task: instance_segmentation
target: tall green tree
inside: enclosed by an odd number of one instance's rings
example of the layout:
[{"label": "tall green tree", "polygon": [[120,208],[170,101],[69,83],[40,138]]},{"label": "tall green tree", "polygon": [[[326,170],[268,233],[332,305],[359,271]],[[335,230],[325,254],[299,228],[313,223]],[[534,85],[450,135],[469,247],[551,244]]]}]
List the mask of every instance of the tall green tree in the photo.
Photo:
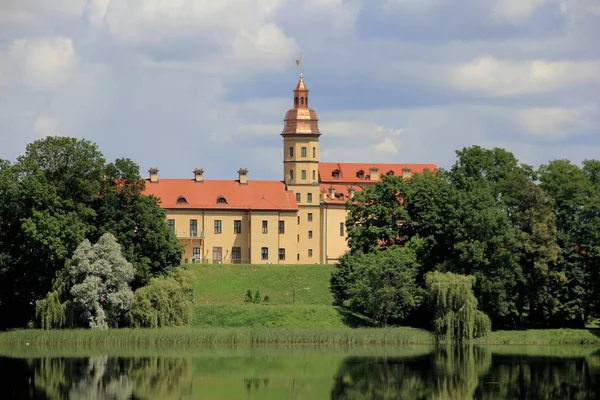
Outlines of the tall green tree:
[{"label": "tall green tree", "polygon": [[94,221],[96,213],[93,207],[94,197],[98,194],[105,161],[97,146],[88,141],[61,137],[49,137],[28,145],[25,154],[19,157],[14,164],[2,163],[2,186],[0,203],[11,204],[0,209],[1,231],[0,252],[4,261],[0,273],[0,327],[15,326],[24,326],[32,317],[35,301],[42,298],[50,288],[55,275],[64,265],[65,260],[85,237],[95,230]]},{"label": "tall green tree", "polygon": [[399,200],[404,197],[406,189],[406,182],[399,177],[384,175],[381,183],[356,193],[353,200],[349,202],[349,213],[346,221],[348,244],[352,252],[370,253],[378,249],[402,243],[403,238],[398,236],[400,225],[407,220],[406,211]]},{"label": "tall green tree", "polygon": [[52,282],[80,242],[87,238],[95,242],[106,232],[113,233],[122,244],[125,257],[135,265],[137,286],[142,285],[152,276],[179,264],[182,250],[164,222],[165,215],[158,205],[157,199],[142,195],[144,181],[140,178],[137,166],[129,160],[120,160],[108,165],[96,145],[88,141],[64,137],[48,137],[28,145],[24,154],[13,163],[0,160],[0,329],[25,325],[34,316],[35,302],[45,297],[52,287]]},{"label": "tall green tree", "polygon": [[600,190],[598,176],[600,162],[586,159],[582,169],[567,160],[554,160],[540,167],[539,173],[540,187],[551,196],[553,210],[557,225],[557,241],[560,248],[560,256],[557,262],[557,268],[564,276],[564,282],[557,297],[558,307],[555,324],[578,327],[584,327],[591,316],[598,314],[600,287],[599,281],[600,263]]},{"label": "tall green tree", "polygon": [[[337,298],[343,301],[342,305],[372,318],[385,326],[390,320],[401,322],[408,316],[411,311],[420,305],[422,297],[422,290],[417,286],[416,277],[419,271],[419,267],[414,250],[409,247],[394,246],[374,253],[362,254],[351,254],[342,259],[346,269],[339,269],[332,274],[332,287],[341,287],[337,279],[344,278],[343,293],[337,293]],[[347,277],[342,275],[348,273]]]}]

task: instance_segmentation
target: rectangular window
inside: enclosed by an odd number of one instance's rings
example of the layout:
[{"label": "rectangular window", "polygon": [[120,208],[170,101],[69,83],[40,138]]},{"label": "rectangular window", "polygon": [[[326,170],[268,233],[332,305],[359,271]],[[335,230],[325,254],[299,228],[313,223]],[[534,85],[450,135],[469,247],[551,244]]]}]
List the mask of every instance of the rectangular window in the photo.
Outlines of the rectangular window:
[{"label": "rectangular window", "polygon": [[284,248],[280,248],[279,251],[278,256],[279,254],[279,260],[281,261],[285,260],[285,250]]},{"label": "rectangular window", "polygon": [[264,234],[268,233],[268,221],[264,220],[262,222],[262,233]]},{"label": "rectangular window", "polygon": [[193,256],[192,258],[196,260],[200,259],[200,248],[198,247],[194,247],[193,250]]},{"label": "rectangular window", "polygon": [[241,234],[242,226],[242,221],[240,220],[234,220],[234,234]]},{"label": "rectangular window", "polygon": [[222,221],[220,220],[215,220],[214,223],[214,233],[217,234],[221,234],[222,230]]},{"label": "rectangular window", "polygon": [[300,203],[301,199],[301,195],[300,193],[296,193],[296,199],[297,203]]},{"label": "rectangular window", "polygon": [[301,173],[301,177],[304,181],[305,180],[307,176],[306,171],[307,170],[302,170]]},{"label": "rectangular window", "polygon": [[279,234],[284,234],[285,232],[285,221],[278,221],[278,228]]},{"label": "rectangular window", "polygon": [[295,147],[291,146],[289,148],[289,157],[293,157],[294,155],[294,148]]},{"label": "rectangular window", "polygon": [[266,247],[262,247],[261,250],[261,259],[264,260],[268,260],[268,248]]},{"label": "rectangular window", "polygon": [[222,259],[222,247],[213,247],[213,263],[221,263]]},{"label": "rectangular window", "polygon": [[231,257],[233,265],[234,264],[240,264],[241,262],[241,248],[239,247],[232,247]]},{"label": "rectangular window", "polygon": [[308,221],[311,222],[313,221],[313,215],[312,213],[308,213]]},{"label": "rectangular window", "polygon": [[294,172],[293,170],[289,170],[289,179],[292,180],[294,179]]},{"label": "rectangular window", "polygon": [[312,154],[313,158],[316,158],[316,147],[313,147],[312,150]]},{"label": "rectangular window", "polygon": [[297,242],[300,242],[300,234],[297,234]]},{"label": "rectangular window", "polygon": [[168,219],[167,222],[168,227],[170,228],[172,232],[175,232],[175,220],[173,219]]},{"label": "rectangular window", "polygon": [[342,221],[340,224],[340,236],[344,236],[344,224]]},{"label": "rectangular window", "polygon": [[190,237],[197,237],[197,220],[193,219],[191,219],[190,222]]},{"label": "rectangular window", "polygon": [[310,259],[313,255],[313,251],[312,249],[308,249],[308,256]]},{"label": "rectangular window", "polygon": [[300,254],[297,254],[297,259],[299,262],[300,258]]},{"label": "rectangular window", "polygon": [[312,193],[307,193],[307,203],[312,203]]},{"label": "rectangular window", "polygon": [[305,147],[301,147],[301,157],[307,157],[307,148]]},{"label": "rectangular window", "polygon": [[298,225],[299,225],[301,221],[300,220],[300,215],[299,217],[298,215],[297,220]]},{"label": "rectangular window", "polygon": [[312,180],[315,181],[316,181],[316,170],[313,170],[312,173]]},{"label": "rectangular window", "polygon": [[311,239],[313,238],[313,232],[314,231],[310,230],[308,232],[308,238]]}]

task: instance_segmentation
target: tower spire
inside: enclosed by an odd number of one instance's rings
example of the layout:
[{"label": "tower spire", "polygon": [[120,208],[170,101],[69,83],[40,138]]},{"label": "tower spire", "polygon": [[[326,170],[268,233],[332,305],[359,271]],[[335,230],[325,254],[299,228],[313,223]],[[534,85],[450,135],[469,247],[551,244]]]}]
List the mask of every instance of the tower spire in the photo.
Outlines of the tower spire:
[{"label": "tower spire", "polygon": [[294,108],[308,108],[308,94],[309,90],[307,89],[304,81],[302,72],[300,72],[299,80],[294,90]]}]

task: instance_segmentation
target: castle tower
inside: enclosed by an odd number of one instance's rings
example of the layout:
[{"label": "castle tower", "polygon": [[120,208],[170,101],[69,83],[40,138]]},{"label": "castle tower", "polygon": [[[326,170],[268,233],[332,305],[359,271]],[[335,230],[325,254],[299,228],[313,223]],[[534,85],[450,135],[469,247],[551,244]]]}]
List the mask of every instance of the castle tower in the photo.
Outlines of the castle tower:
[{"label": "castle tower", "polygon": [[299,208],[298,216],[297,263],[313,263],[322,262],[320,248],[320,232],[319,165],[319,138],[321,134],[318,127],[318,119],[315,111],[308,107],[308,92],[301,73],[298,83],[294,90],[294,105],[286,114],[284,121],[284,128],[282,134],[284,155],[283,159],[284,173],[284,181],[288,189],[295,193]]}]

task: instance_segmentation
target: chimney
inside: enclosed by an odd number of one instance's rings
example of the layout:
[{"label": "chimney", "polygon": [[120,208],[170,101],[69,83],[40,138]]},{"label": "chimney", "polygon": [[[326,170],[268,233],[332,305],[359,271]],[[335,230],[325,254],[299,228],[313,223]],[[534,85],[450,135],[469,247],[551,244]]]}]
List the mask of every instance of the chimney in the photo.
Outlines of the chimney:
[{"label": "chimney", "polygon": [[412,175],[411,170],[410,168],[403,168],[402,173],[402,178],[408,178]]},{"label": "chimney", "polygon": [[376,167],[371,167],[370,170],[370,180],[373,181],[379,181],[379,169]]},{"label": "chimney", "polygon": [[356,190],[354,190],[356,189],[352,187],[348,189],[349,197],[351,199],[353,198]]},{"label": "chimney", "polygon": [[336,191],[334,187],[330,185],[329,192],[331,199],[335,199]]},{"label": "chimney", "polygon": [[238,170],[239,178],[239,183],[245,185],[248,183],[247,176],[248,170],[245,168],[241,168]]},{"label": "chimney", "polygon": [[197,168],[193,170],[194,176],[195,183],[196,182],[202,183],[203,181],[203,176],[204,170],[201,168]]},{"label": "chimney", "polygon": [[150,182],[153,183],[157,183],[158,181],[158,172],[159,172],[158,168],[150,168],[148,171],[150,175]]}]

